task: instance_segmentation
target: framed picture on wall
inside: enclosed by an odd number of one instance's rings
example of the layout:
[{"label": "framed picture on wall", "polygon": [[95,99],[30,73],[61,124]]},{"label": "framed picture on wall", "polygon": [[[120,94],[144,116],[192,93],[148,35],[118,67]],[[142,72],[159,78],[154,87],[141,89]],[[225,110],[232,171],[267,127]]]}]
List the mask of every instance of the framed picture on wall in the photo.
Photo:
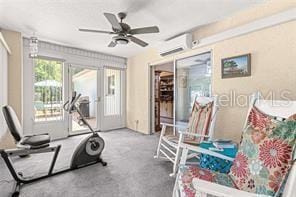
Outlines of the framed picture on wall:
[{"label": "framed picture on wall", "polygon": [[222,78],[227,78],[242,77],[251,76],[251,54],[245,54],[243,55],[235,56],[233,57],[225,58],[221,60],[221,66]]}]

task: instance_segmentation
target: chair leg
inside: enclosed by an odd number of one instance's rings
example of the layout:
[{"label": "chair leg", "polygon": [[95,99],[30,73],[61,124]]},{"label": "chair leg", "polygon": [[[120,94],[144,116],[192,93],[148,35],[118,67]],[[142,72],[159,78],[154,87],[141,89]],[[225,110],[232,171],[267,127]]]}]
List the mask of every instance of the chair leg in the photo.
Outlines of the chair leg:
[{"label": "chair leg", "polygon": [[171,177],[175,176],[178,170],[180,158],[181,147],[178,147],[175,158],[173,167],[173,171],[170,175]]},{"label": "chair leg", "polygon": [[162,138],[164,135],[166,128],[165,124],[164,126],[163,124],[160,136],[158,145],[156,155],[155,154],[154,158],[159,158],[160,150],[161,146]]},{"label": "chair leg", "polygon": [[178,170],[180,159],[181,154],[180,156],[180,154],[182,150],[181,144],[183,140],[183,135],[181,134],[180,133],[178,145],[175,158],[174,163],[173,169],[173,173],[170,174],[171,177],[175,176]]},{"label": "chair leg", "polygon": [[171,197],[179,197],[179,192],[178,177],[180,175],[176,175],[178,176],[176,177],[173,191],[173,196]]},{"label": "chair leg", "polygon": [[180,165],[185,165],[186,163],[189,150],[187,148],[183,148],[181,157],[180,161]]}]

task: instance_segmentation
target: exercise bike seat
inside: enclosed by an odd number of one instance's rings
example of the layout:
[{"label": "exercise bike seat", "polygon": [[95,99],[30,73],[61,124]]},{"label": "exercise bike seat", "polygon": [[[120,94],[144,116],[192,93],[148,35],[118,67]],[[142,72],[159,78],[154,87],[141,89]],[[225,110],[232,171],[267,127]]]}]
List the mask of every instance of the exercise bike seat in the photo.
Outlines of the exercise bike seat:
[{"label": "exercise bike seat", "polygon": [[48,134],[44,134],[27,136],[23,136],[20,134],[24,132],[15,112],[11,106],[7,105],[2,108],[3,113],[8,127],[10,132],[14,138],[17,143],[17,146],[24,147],[26,146],[31,149],[36,149],[43,148],[49,146],[50,141],[50,137]]},{"label": "exercise bike seat", "polygon": [[25,136],[20,140],[19,144],[25,146],[30,146],[32,150],[33,149],[43,148],[49,146],[50,140],[50,136],[47,134],[40,134],[42,135]]}]

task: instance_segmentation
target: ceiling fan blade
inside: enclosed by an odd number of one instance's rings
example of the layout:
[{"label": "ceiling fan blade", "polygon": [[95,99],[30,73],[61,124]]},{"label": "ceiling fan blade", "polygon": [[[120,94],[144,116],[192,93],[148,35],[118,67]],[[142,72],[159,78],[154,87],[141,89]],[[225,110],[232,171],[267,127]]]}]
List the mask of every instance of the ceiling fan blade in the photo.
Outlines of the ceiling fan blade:
[{"label": "ceiling fan blade", "polygon": [[87,29],[80,28],[77,30],[84,32],[100,33],[113,34],[115,33],[113,32],[99,30]]},{"label": "ceiling fan blade", "polygon": [[143,47],[145,47],[149,44],[133,36],[129,36],[130,40],[135,43]]},{"label": "ceiling fan blade", "polygon": [[104,15],[111,24],[113,28],[118,30],[122,31],[122,28],[117,19],[115,15],[110,13],[104,13]]},{"label": "ceiling fan blade", "polygon": [[112,41],[111,41],[108,46],[109,47],[115,47],[117,45],[116,42]]},{"label": "ceiling fan blade", "polygon": [[159,32],[159,28],[156,26],[150,26],[152,27],[147,27],[132,29],[128,32],[131,34],[146,34],[153,33],[157,33]]}]

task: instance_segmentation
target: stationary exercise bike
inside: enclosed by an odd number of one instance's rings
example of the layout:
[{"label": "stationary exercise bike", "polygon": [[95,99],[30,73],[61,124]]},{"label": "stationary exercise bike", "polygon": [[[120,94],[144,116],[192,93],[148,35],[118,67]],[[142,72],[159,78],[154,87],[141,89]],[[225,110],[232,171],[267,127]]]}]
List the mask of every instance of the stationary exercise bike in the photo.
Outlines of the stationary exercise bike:
[{"label": "stationary exercise bike", "polygon": [[101,162],[104,167],[108,164],[102,160],[100,156],[105,144],[103,139],[100,137],[98,133],[100,131],[95,131],[89,124],[81,112],[79,108],[76,104],[79,99],[81,95],[82,94],[78,94],[78,96],[76,96],[76,92],[73,92],[72,99],[71,101],[67,101],[63,106],[64,110],[71,114],[74,112],[77,112],[79,116],[78,121],[80,125],[86,125],[90,130],[92,134],[87,137],[83,140],[81,142],[77,147],[72,157],[71,163],[71,167],[72,169],[76,168],[93,163]]},{"label": "stationary exercise bike", "polygon": [[[63,106],[64,110],[70,114],[77,112],[79,116],[78,118],[80,123],[87,126],[90,130],[91,134],[84,138],[76,148],[72,156],[70,167],[66,169],[53,172],[57,157],[61,148],[61,145],[51,146],[50,143],[50,138],[49,134],[34,135],[26,136],[22,136],[21,133],[23,133],[21,125],[17,117],[15,112],[12,107],[8,106],[4,106],[2,110],[9,129],[9,130],[17,143],[17,149],[12,149],[0,150],[1,155],[5,162],[12,176],[16,182],[12,195],[12,197],[16,197],[19,196],[21,186],[30,183],[46,178],[72,170],[84,167],[100,162],[104,167],[108,164],[102,160],[101,155],[105,145],[104,140],[100,137],[98,133],[100,131],[95,131],[89,124],[81,112],[78,106],[78,102],[81,94],[76,95],[76,92],[73,92],[72,99],[66,102]],[[12,162],[10,158],[16,156],[25,157],[32,154],[46,153],[51,152],[55,153],[54,154],[50,166],[48,173],[44,175],[36,177],[31,178],[24,177],[21,172],[17,172],[13,166]]]}]

